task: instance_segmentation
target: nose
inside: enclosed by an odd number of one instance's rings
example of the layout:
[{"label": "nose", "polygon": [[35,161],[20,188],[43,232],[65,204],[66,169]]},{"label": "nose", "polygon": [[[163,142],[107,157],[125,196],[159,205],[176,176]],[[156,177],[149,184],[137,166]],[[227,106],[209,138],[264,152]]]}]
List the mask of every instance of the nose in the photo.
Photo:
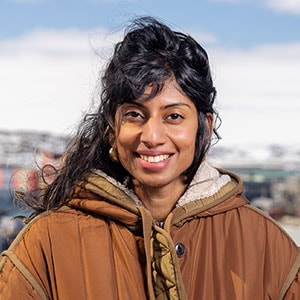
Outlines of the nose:
[{"label": "nose", "polygon": [[148,148],[152,148],[156,147],[165,143],[166,137],[164,127],[162,123],[162,121],[157,118],[149,118],[144,124],[142,128],[142,130],[140,138],[141,142],[145,144]]}]

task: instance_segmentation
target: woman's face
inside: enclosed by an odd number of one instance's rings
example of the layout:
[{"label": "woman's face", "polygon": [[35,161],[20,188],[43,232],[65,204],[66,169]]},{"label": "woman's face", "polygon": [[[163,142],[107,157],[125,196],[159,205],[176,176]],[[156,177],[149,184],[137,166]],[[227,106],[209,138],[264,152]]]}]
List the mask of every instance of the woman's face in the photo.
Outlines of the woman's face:
[{"label": "woman's face", "polygon": [[[192,101],[180,91],[179,86],[172,81],[167,83],[159,94],[150,100],[137,100],[133,103],[125,103],[118,108],[116,115],[116,135],[115,146],[117,150],[119,160],[123,166],[143,188],[157,188],[167,186],[172,187],[178,185],[184,186],[182,174],[193,162],[195,149],[195,142],[198,125],[197,112],[196,108]],[[145,90],[149,92],[151,87]]]}]

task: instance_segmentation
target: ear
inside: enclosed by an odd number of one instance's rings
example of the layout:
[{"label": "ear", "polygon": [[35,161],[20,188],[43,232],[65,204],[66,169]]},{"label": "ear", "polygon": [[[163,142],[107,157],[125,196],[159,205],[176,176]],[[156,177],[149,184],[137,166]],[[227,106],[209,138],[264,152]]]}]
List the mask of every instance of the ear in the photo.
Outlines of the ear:
[{"label": "ear", "polygon": [[119,107],[118,107],[115,113],[114,120],[115,121],[111,122],[110,127],[111,129],[109,133],[109,142],[112,148],[116,149],[116,141],[120,130],[121,122],[121,112]]},{"label": "ear", "polygon": [[116,143],[115,136],[113,133],[110,133],[109,136],[109,143],[112,148],[115,148]]},{"label": "ear", "polygon": [[108,133],[108,139],[109,143],[112,148],[115,148],[116,144],[116,134],[115,132],[111,127]]},{"label": "ear", "polygon": [[212,113],[207,113],[206,116],[206,121],[208,126],[207,127],[209,130],[209,136],[211,137],[212,134],[214,129],[214,117]]}]

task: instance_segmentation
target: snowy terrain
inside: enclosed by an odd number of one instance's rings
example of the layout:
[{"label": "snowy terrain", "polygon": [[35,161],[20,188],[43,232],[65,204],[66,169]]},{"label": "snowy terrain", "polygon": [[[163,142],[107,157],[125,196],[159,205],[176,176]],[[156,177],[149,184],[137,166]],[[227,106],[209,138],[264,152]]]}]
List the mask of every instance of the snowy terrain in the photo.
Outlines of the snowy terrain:
[{"label": "snowy terrain", "polygon": [[35,153],[44,151],[59,154],[63,153],[68,141],[68,137],[62,136],[58,136],[45,133],[36,132],[28,131],[21,132],[17,131],[0,131],[0,165],[5,166],[9,166],[30,167],[35,165]]},{"label": "snowy terrain", "polygon": [[[214,163],[224,167],[228,166],[247,165],[251,166],[260,165],[276,165],[291,169],[300,170],[300,144],[292,145],[282,145],[278,144],[268,145],[257,145],[247,144],[224,146],[221,141],[212,147],[209,153],[209,160]],[[0,131],[0,164],[5,165],[18,165],[23,166],[24,164],[28,166],[34,164],[34,153],[38,151],[45,151],[58,154],[63,152],[67,143],[69,138],[66,136],[61,136],[35,131]]]}]

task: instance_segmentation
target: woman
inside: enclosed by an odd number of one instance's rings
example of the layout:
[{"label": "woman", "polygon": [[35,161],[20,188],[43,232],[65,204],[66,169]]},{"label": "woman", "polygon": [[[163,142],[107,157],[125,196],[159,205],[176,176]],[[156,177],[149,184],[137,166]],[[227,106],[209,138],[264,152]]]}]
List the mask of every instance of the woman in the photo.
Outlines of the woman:
[{"label": "woman", "polygon": [[165,25],[152,18],[141,18],[136,20],[127,31],[123,41],[117,44],[102,80],[101,102],[97,113],[87,116],[65,156],[63,166],[52,183],[45,189],[45,193],[36,201],[25,199],[39,214],[28,223],[7,251],[3,252],[0,267],[1,277],[0,290],[3,299],[231,299],[298,299],[300,295],[299,271],[300,257],[296,245],[274,221],[250,205],[242,194],[242,183],[236,175],[210,166],[205,159],[213,134],[218,137],[213,121],[217,116],[213,106],[216,93],[211,76],[208,57],[205,51],[192,37],[172,30]]}]

